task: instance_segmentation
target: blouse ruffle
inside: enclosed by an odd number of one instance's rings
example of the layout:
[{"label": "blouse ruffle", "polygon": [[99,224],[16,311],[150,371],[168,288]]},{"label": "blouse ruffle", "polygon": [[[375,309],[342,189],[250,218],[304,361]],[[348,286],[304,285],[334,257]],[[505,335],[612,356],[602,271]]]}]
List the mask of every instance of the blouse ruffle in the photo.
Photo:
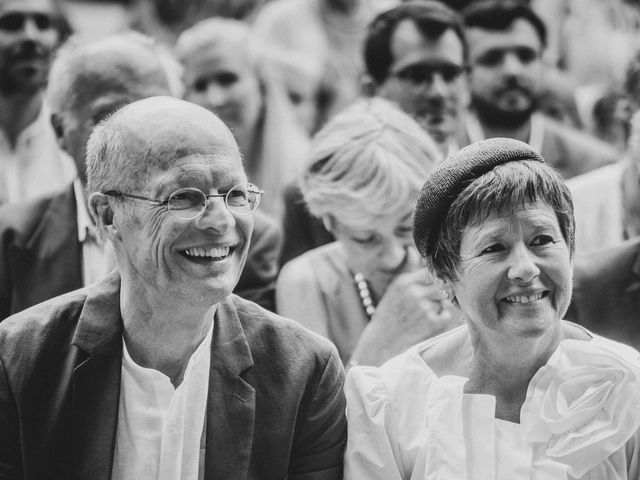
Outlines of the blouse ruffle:
[{"label": "blouse ruffle", "polygon": [[[436,377],[420,355],[436,338],[412,348],[379,368],[355,367],[350,370],[346,385],[349,433],[345,464],[345,479],[471,480],[496,478],[501,453],[495,445],[495,398],[490,395],[464,395],[465,378],[457,376]],[[527,462],[530,466],[527,476],[518,478],[558,480],[564,478],[606,478],[610,480],[626,479],[627,471],[638,471],[638,454],[626,455],[625,446],[635,447],[640,425],[640,354],[630,347],[595,336],[591,341],[563,340],[545,366],[536,373],[530,383],[521,413],[521,424],[517,425],[530,449]],[[466,400],[471,400],[472,409],[465,412],[463,405]],[[470,462],[474,467],[472,472],[466,472]]]}]

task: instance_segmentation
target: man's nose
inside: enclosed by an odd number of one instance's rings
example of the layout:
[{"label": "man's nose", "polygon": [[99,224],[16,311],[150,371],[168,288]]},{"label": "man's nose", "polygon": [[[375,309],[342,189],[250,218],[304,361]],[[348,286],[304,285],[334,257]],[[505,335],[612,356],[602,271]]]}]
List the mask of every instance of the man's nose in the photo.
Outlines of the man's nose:
[{"label": "man's nose", "polygon": [[508,257],[509,267],[507,275],[510,280],[526,283],[530,283],[540,274],[540,270],[536,263],[534,254],[524,245],[518,245],[512,249]]},{"label": "man's nose", "polygon": [[23,26],[22,33],[24,37],[29,39],[34,40],[38,38],[41,32],[34,19],[28,15],[25,19]]},{"label": "man's nose", "polygon": [[228,208],[223,197],[210,197],[203,213],[195,220],[198,228],[207,229],[211,229],[221,233],[227,231],[235,225],[235,218],[233,214]]},{"label": "man's nose", "polygon": [[513,75],[517,74],[521,72],[523,68],[523,64],[516,54],[512,52],[508,52],[504,55],[502,65],[502,69],[504,73]]},{"label": "man's nose", "polygon": [[448,82],[443,78],[442,74],[438,73],[434,73],[431,78],[426,87],[426,95],[430,98],[442,98],[446,96],[449,88]]}]

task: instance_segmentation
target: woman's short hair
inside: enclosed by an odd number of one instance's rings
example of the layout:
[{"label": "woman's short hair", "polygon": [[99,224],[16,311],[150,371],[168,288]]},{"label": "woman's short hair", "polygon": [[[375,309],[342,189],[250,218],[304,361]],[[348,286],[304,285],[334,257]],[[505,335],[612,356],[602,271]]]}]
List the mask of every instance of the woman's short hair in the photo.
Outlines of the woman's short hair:
[{"label": "woman's short hair", "polygon": [[432,139],[414,120],[391,103],[379,98],[362,99],[334,117],[314,136],[309,160],[303,173],[301,186],[305,201],[311,213],[319,217],[330,216],[347,226],[365,228],[374,220],[396,211],[404,203],[415,197],[423,181],[441,159],[441,155]]},{"label": "woman's short hair", "polygon": [[533,202],[541,202],[550,206],[555,213],[563,237],[569,248],[571,258],[575,248],[575,226],[571,196],[566,184],[561,177],[552,167],[537,161],[513,161],[498,166],[472,181],[457,197],[450,206],[437,234],[432,252],[426,256],[427,266],[432,273],[444,279],[452,280],[456,279],[460,260],[460,248],[462,235],[466,227],[478,224],[494,213],[507,213]]}]

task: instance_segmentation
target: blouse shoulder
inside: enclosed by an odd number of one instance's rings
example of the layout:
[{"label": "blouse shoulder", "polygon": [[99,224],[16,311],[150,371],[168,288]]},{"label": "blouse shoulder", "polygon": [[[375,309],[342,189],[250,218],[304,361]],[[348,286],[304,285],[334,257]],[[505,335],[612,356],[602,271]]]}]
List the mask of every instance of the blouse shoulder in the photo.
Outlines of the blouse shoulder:
[{"label": "blouse shoulder", "polygon": [[417,445],[426,435],[426,410],[424,401],[430,394],[435,376],[423,361],[416,347],[390,360],[380,367],[354,366],[348,372],[345,388],[347,403],[348,432],[347,448],[345,456],[345,480],[364,478],[394,480],[406,478],[405,474],[412,469],[413,460],[409,458],[407,445]]},{"label": "blouse shoulder", "polygon": [[531,442],[544,446],[546,456],[568,467],[568,472],[578,479],[623,446],[636,435],[640,427],[640,353],[631,347],[594,335],[592,341],[566,340],[562,341],[547,363],[532,377],[521,413],[521,423],[527,437]]}]

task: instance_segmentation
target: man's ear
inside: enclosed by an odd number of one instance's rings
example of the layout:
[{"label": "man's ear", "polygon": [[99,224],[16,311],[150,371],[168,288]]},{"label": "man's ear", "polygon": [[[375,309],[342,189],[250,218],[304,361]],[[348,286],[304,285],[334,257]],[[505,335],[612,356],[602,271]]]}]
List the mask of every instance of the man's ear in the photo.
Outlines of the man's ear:
[{"label": "man's ear", "polygon": [[59,113],[52,113],[50,117],[50,122],[55,133],[58,145],[62,150],[67,151],[66,146],[64,134],[64,125],[62,117]]},{"label": "man's ear", "polygon": [[94,192],[89,198],[88,203],[89,213],[98,231],[108,239],[115,239],[119,234],[117,227],[114,224],[114,211],[110,201],[109,196],[99,192]]}]

